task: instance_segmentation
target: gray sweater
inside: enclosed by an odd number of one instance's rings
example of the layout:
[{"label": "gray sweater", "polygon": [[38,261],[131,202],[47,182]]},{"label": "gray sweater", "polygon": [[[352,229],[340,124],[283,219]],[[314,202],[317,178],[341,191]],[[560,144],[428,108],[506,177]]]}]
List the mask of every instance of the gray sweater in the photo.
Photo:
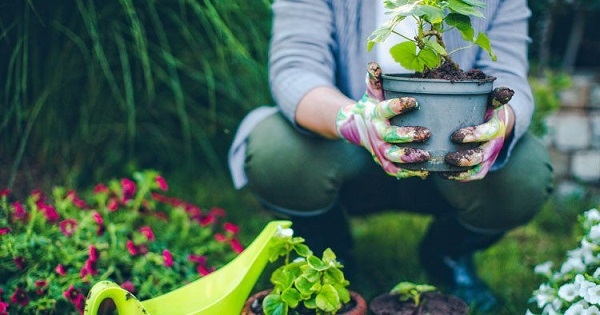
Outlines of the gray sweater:
[{"label": "gray sweater", "polygon": [[[366,49],[367,39],[376,26],[376,8],[381,0],[275,0],[273,4],[273,30],[269,56],[270,84],[277,109],[261,108],[250,114],[241,124],[230,152],[230,166],[236,187],[244,186],[243,164],[244,142],[251,129],[266,115],[278,110],[295,125],[295,114],[299,102],[307,92],[317,87],[326,86],[336,87],[352,99],[360,99],[366,90],[364,79],[367,63],[371,61]],[[484,11],[485,19],[475,18],[471,20],[476,30],[485,32],[489,37],[498,60],[493,62],[484,50],[475,47],[459,51],[451,56],[464,69],[477,68],[497,78],[494,86],[506,86],[516,91],[510,104],[517,116],[512,140],[506,155],[499,157],[493,169],[501,167],[506,161],[514,144],[528,129],[534,107],[531,91],[527,78],[528,65],[527,50],[530,40],[528,36],[528,20],[530,13],[526,0],[488,0]],[[457,30],[445,33],[445,40],[449,52],[466,45]]]}]

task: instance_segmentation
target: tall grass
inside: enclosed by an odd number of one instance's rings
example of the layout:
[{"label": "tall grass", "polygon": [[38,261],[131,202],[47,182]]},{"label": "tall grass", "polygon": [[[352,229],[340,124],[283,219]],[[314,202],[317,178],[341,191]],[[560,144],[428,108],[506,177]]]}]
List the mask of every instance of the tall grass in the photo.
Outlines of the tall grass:
[{"label": "tall grass", "polygon": [[177,0],[165,1],[86,1],[25,1],[7,0],[0,4],[0,160],[4,167],[0,175],[1,186],[13,186],[21,174],[38,169],[70,182],[102,178],[137,167],[181,168],[210,170],[217,173],[225,171],[224,154],[239,120],[251,107],[270,102],[266,76],[267,43],[270,32],[270,1]]}]

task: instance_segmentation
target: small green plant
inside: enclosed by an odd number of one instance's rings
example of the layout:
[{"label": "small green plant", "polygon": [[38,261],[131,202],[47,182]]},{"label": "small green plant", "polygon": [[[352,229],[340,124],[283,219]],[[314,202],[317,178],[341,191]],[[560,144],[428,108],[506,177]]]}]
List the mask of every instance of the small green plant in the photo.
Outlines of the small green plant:
[{"label": "small green plant", "polygon": [[[421,72],[427,69],[439,68],[444,62],[448,62],[458,68],[449,56],[455,51],[468,48],[475,44],[487,51],[492,61],[497,59],[493,52],[489,38],[483,33],[474,31],[471,22],[471,17],[484,18],[480,10],[485,7],[485,2],[478,0],[384,0],[385,7],[390,18],[369,36],[367,50],[371,50],[375,44],[383,42],[392,34],[398,35],[405,40],[389,49],[393,59],[406,69]],[[464,40],[470,44],[453,51],[448,52],[443,39],[443,33],[456,28],[461,33]],[[406,34],[398,33],[395,29],[399,23],[409,17],[415,20],[417,28],[417,35],[411,38]]]},{"label": "small green plant", "polygon": [[[348,303],[351,299],[349,290],[347,288],[349,281],[345,279],[343,272],[341,271],[342,265],[336,261],[336,256],[330,248],[326,249],[321,258],[314,255],[307,245],[305,245],[303,237],[294,237],[292,229],[282,229],[273,243],[270,254],[270,261],[274,262],[283,257],[283,264],[272,273],[270,280],[274,287],[270,294],[265,297],[262,303],[264,313],[268,315],[273,314],[299,314],[302,309],[311,310],[318,315],[334,314],[342,308],[343,304]],[[292,260],[292,255],[299,256]]]},{"label": "small green plant", "polygon": [[424,284],[417,284],[410,282],[400,282],[390,290],[390,294],[398,295],[401,302],[409,301],[411,298],[415,305],[416,306],[420,306],[421,302],[422,293],[435,291],[436,287],[430,285]]}]

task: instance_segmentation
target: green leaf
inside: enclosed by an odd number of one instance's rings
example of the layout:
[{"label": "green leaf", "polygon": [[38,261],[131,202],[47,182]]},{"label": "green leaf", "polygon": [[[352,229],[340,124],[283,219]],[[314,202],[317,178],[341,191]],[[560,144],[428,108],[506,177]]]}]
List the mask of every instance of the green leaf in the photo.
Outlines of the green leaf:
[{"label": "green leaf", "polygon": [[296,308],[298,306],[299,302],[301,299],[301,295],[299,291],[293,288],[291,288],[284,290],[281,294],[281,300],[292,308]]},{"label": "green leaf", "polygon": [[303,295],[309,295],[313,292],[312,288],[314,283],[310,281],[306,278],[306,277],[302,276],[297,278],[294,282],[295,286],[299,292]]},{"label": "green leaf", "polygon": [[330,284],[338,283],[342,283],[346,280],[345,279],[343,272],[337,268],[331,268],[326,270],[323,276],[323,282],[326,283],[332,283]]},{"label": "green leaf", "polygon": [[475,31],[472,27],[471,20],[468,16],[462,14],[456,13],[450,13],[445,20],[448,25],[452,26],[457,28],[465,40],[470,42],[474,42],[475,35]]},{"label": "green leaf", "polygon": [[307,261],[310,267],[318,271],[323,271],[327,269],[329,265],[325,263],[320,259],[317,257],[313,255],[309,255],[307,258]]},{"label": "green leaf", "polygon": [[337,292],[333,286],[326,284],[328,285],[323,285],[322,289],[316,297],[315,301],[318,308],[326,312],[333,313],[341,308],[341,303],[340,298]]},{"label": "green leaf", "polygon": [[428,42],[427,43],[427,47],[431,48],[436,54],[443,56],[448,55],[448,54],[445,48],[442,46],[436,41],[430,41]]},{"label": "green leaf", "polygon": [[288,305],[283,301],[279,295],[275,294],[268,294],[263,300],[262,304],[263,310],[266,315],[288,315]]},{"label": "green leaf", "polygon": [[427,21],[433,24],[441,23],[444,20],[445,14],[444,10],[442,8],[429,5],[420,5],[414,10],[416,16],[420,16],[422,17]]},{"label": "green leaf", "polygon": [[487,51],[490,57],[493,61],[497,61],[497,57],[493,52],[490,40],[489,39],[486,34],[480,33],[479,33],[476,40],[475,39],[475,44],[479,45],[482,48],[486,51]]},{"label": "green leaf", "polygon": [[448,7],[451,11],[469,16],[473,16],[483,18],[484,16],[482,12],[478,10],[479,5],[475,6],[470,3],[474,1],[468,1],[468,2],[461,0],[448,0]]},{"label": "green leaf", "polygon": [[417,47],[415,43],[411,42],[404,42],[394,46],[389,50],[394,60],[402,65],[405,69],[422,72],[425,67],[434,68],[438,66],[441,62],[440,58],[433,49],[427,48],[417,51]]},{"label": "green leaf", "polygon": [[312,254],[312,252],[308,246],[304,244],[297,244],[293,247],[295,251],[299,256],[306,257],[311,254]]},{"label": "green leaf", "polygon": [[336,259],[336,255],[335,254],[331,248],[327,248],[323,253],[322,259],[324,263],[328,264]]}]

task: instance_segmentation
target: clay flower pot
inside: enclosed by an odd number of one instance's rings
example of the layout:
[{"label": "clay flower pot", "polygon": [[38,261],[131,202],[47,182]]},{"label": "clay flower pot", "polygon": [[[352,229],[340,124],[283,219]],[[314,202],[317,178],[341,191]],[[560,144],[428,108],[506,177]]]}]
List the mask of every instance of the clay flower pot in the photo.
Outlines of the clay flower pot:
[{"label": "clay flower pot", "polygon": [[[348,305],[349,309],[343,308],[342,309],[339,314],[342,315],[367,315],[367,307],[366,302],[362,296],[356,292],[350,290],[351,301]],[[271,290],[264,290],[256,293],[249,297],[245,304],[241,314],[244,315],[259,315],[263,314],[261,305],[263,298],[271,292]],[[254,312],[258,307],[258,312]]]},{"label": "clay flower pot", "polygon": [[432,292],[426,292],[422,294],[420,305],[416,306],[412,300],[400,301],[399,296],[395,294],[388,293],[377,296],[370,302],[369,307],[370,311],[375,315],[414,315],[419,314],[442,315],[464,315],[468,314],[469,307],[464,301],[457,297],[439,292],[436,291]]},{"label": "clay flower pot", "polygon": [[419,109],[391,118],[391,124],[401,126],[421,126],[430,129],[432,134],[429,139],[421,143],[400,144],[400,145],[428,150],[432,157],[429,161],[420,163],[403,164],[404,168],[416,170],[427,170],[431,172],[456,171],[464,170],[466,168],[453,166],[445,163],[444,159],[447,153],[474,147],[478,144],[458,144],[451,141],[450,136],[454,131],[460,128],[477,125],[483,123],[489,95],[493,88],[493,78],[479,80],[453,81],[439,79],[415,78],[408,75],[396,74],[384,75],[382,77],[382,82],[385,98],[408,97],[414,97],[419,104]]}]

